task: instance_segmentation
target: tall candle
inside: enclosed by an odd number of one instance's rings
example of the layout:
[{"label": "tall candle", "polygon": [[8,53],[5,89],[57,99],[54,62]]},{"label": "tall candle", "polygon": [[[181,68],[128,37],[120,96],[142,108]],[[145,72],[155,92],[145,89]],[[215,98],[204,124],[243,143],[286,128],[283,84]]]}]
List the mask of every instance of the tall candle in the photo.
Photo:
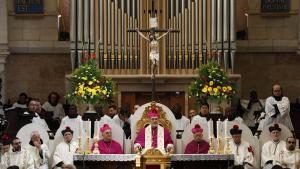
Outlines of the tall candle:
[{"label": "tall candle", "polygon": [[91,138],[91,122],[88,118],[87,125],[87,137],[90,138]]},{"label": "tall candle", "polygon": [[210,119],[208,122],[208,132],[209,138],[214,138],[213,129],[213,121]]},{"label": "tall candle", "polygon": [[82,137],[82,121],[79,121],[79,125],[78,123],[79,129],[79,137]]},{"label": "tall candle", "polygon": [[99,138],[99,121],[97,120],[95,121],[94,130],[94,138]]},{"label": "tall candle", "polygon": [[228,131],[228,120],[227,118],[224,122],[225,138],[229,138]]},{"label": "tall candle", "polygon": [[221,123],[220,119],[218,119],[217,124],[217,138],[221,138]]}]

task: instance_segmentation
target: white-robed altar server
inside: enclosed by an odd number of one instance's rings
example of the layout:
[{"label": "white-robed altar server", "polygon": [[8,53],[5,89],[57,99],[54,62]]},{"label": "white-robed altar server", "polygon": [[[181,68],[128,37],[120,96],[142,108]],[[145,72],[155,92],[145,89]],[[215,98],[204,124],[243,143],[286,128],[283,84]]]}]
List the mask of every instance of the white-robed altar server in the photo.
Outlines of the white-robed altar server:
[{"label": "white-robed altar server", "polygon": [[79,115],[77,111],[77,107],[74,105],[70,105],[68,109],[67,117],[66,115],[61,121],[60,128],[62,127],[64,128],[65,126],[69,126],[73,124],[79,124],[82,120],[82,116]]},{"label": "white-robed altar server", "polygon": [[53,157],[53,168],[62,168],[66,165],[71,164],[73,164],[73,156],[76,152],[78,148],[78,143],[72,140],[73,138],[73,131],[69,128],[71,127],[66,127],[64,131],[63,129],[62,132],[61,132],[64,138],[64,141],[58,144],[55,150]]},{"label": "white-robed altar server", "polygon": [[209,104],[207,103],[203,103],[200,108],[200,112],[199,115],[197,115],[193,117],[191,123],[193,127],[196,124],[204,125],[206,126],[209,119],[208,120],[209,116]]},{"label": "white-robed altar server", "polygon": [[248,142],[244,141],[241,140],[242,132],[238,125],[234,125],[232,129],[230,129],[230,133],[232,136],[232,141],[231,139],[229,143],[230,149],[232,154],[234,154],[234,165],[233,169],[250,169],[254,168],[256,162],[253,154],[254,152],[253,148],[252,147]]},{"label": "white-robed altar server", "polygon": [[4,168],[7,168],[11,166],[18,166],[19,168],[20,169],[34,169],[34,164],[33,159],[30,154],[21,147],[21,142],[19,138],[15,137],[12,141],[12,148],[10,151],[5,153],[2,159],[1,163]]},{"label": "white-robed altar server", "polygon": [[190,121],[188,118],[182,115],[182,107],[180,105],[176,105],[173,109],[172,111],[176,119],[176,123],[175,130],[182,130],[182,131],[189,125]]},{"label": "white-robed altar server", "polygon": [[269,141],[263,144],[265,145],[262,146],[261,159],[261,166],[265,168],[272,168],[275,162],[275,157],[279,155],[280,152],[284,150],[286,145],[285,141],[280,140],[281,130],[281,129],[278,124],[274,124],[274,125],[269,127],[269,129],[271,136],[272,140]]},{"label": "white-robed altar server", "polygon": [[266,101],[265,110],[267,117],[267,121],[265,125],[263,126],[267,126],[270,124],[274,122],[276,123],[280,123],[286,125],[290,130],[294,131],[290,116],[290,103],[288,97],[283,96],[281,86],[277,84],[275,84],[272,89],[272,93],[273,95],[267,98]]},{"label": "white-robed altar server", "polygon": [[31,133],[31,138],[29,144],[26,148],[26,150],[30,155],[32,158],[34,162],[34,168],[37,169],[48,169],[50,155],[49,150],[47,145],[43,143],[43,141],[40,137],[40,136],[39,132],[35,131]]}]

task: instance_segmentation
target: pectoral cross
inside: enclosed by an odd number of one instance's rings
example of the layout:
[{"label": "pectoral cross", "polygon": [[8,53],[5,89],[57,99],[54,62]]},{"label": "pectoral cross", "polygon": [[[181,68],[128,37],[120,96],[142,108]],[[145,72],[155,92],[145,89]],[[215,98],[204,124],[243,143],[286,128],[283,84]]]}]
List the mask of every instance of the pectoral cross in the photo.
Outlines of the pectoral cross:
[{"label": "pectoral cross", "polygon": [[[152,101],[155,101],[155,76],[157,73],[159,57],[159,46],[158,41],[169,33],[172,32],[179,32],[179,30],[175,30],[171,28],[167,29],[158,29],[158,19],[156,15],[157,14],[157,10],[155,10],[155,0],[152,0],[152,8],[153,9],[149,10],[150,15],[149,22],[149,28],[147,29],[141,29],[137,28],[133,29],[128,29],[128,32],[137,32],[141,37],[149,42],[150,53],[149,56],[151,63],[151,71],[152,91]],[[160,35],[159,34],[159,33],[164,33]],[[145,33],[147,34],[149,35],[145,35]]]}]

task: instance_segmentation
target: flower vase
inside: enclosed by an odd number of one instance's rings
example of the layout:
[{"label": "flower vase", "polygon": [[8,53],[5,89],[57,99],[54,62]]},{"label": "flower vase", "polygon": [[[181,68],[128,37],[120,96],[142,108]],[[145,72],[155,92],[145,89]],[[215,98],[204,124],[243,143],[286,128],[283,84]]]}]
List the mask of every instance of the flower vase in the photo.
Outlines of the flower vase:
[{"label": "flower vase", "polygon": [[224,115],[225,108],[231,105],[230,102],[231,101],[224,100],[218,101],[212,100],[208,100],[208,103],[210,107],[210,114],[222,114]]},{"label": "flower vase", "polygon": [[87,109],[86,113],[96,113],[94,106],[94,105],[89,103],[88,106],[88,111]]},{"label": "flower vase", "polygon": [[210,111],[210,114],[222,114],[221,109],[220,102],[213,100],[208,100],[209,107]]}]

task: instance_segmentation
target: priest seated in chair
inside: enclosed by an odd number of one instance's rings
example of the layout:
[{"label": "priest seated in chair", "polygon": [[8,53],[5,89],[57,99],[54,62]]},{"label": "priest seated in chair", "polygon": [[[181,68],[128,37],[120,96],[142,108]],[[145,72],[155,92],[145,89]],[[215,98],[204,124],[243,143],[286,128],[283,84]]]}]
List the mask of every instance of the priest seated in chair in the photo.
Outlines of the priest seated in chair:
[{"label": "priest seated in chair", "polygon": [[209,150],[210,147],[208,142],[206,142],[203,138],[203,130],[199,124],[196,124],[192,130],[193,135],[194,139],[194,140],[191,141],[186,147],[184,154],[207,154]]},{"label": "priest seated in chair", "polygon": [[255,164],[254,151],[251,145],[246,141],[242,141],[242,131],[239,127],[238,125],[234,125],[233,128],[230,129],[230,133],[232,137],[232,140],[229,141],[229,147],[232,154],[234,154],[234,164],[233,169],[253,169]]},{"label": "priest seated in chair", "polygon": [[[112,129],[108,124],[104,124],[100,129],[101,133],[102,133],[103,139],[99,140],[92,148],[93,153],[108,154],[123,154],[123,152],[120,143],[112,139]],[[97,152],[98,151],[100,152]]]},{"label": "priest seated in chair", "polygon": [[174,147],[172,139],[169,131],[165,128],[159,125],[159,114],[158,110],[154,107],[152,107],[148,113],[149,114],[147,114],[150,119],[150,125],[147,126],[141,129],[138,134],[134,142],[134,151],[137,153],[141,151],[143,149],[147,150],[152,148],[156,148],[165,153],[165,149],[168,153],[173,153],[174,151]]}]

